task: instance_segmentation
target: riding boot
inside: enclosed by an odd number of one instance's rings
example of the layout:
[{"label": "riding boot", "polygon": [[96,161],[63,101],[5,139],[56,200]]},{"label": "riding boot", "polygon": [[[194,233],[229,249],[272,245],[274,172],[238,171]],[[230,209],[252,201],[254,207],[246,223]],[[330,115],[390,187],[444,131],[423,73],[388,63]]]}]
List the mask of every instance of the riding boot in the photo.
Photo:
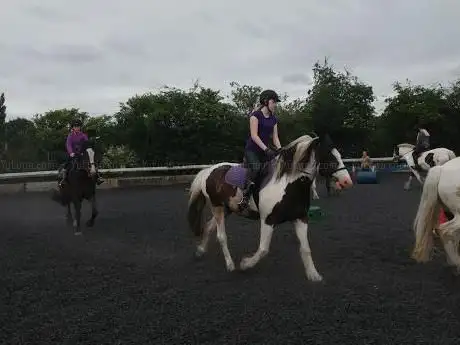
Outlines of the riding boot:
[{"label": "riding boot", "polygon": [[414,164],[413,168],[416,170],[419,170],[420,168],[419,164],[418,163],[418,159],[422,151],[422,149],[421,148],[417,146],[414,150],[413,153],[412,157],[413,157]]},{"label": "riding boot", "polygon": [[67,169],[63,168],[61,172],[61,178],[59,182],[59,186],[61,187],[65,185],[67,177]]},{"label": "riding boot", "polygon": [[99,172],[97,172],[96,179],[96,184],[98,185],[102,185],[100,184],[104,183],[104,181],[101,176]]},{"label": "riding boot", "polygon": [[251,195],[255,184],[249,179],[248,179],[245,184],[245,188],[243,190],[243,194],[242,198],[238,204],[240,210],[246,209],[248,207],[250,198]]}]

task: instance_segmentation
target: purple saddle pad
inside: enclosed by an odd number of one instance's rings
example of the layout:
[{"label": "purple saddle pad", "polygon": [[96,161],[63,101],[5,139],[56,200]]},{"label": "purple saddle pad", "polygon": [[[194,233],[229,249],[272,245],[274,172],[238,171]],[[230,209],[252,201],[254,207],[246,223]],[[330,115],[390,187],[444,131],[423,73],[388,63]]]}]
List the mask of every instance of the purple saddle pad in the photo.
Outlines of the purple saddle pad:
[{"label": "purple saddle pad", "polygon": [[227,172],[225,176],[225,182],[233,186],[243,189],[245,184],[247,173],[247,169],[241,166],[242,165],[238,165],[230,168]]}]

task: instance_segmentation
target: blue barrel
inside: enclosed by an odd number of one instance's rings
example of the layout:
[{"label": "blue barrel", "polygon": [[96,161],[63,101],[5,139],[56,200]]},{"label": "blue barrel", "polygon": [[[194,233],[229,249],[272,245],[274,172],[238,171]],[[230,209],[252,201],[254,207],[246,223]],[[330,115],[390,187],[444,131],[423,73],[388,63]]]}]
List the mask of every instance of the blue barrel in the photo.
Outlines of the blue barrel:
[{"label": "blue barrel", "polygon": [[378,182],[377,172],[368,170],[366,171],[362,170],[357,172],[356,181],[359,184],[377,184]]}]

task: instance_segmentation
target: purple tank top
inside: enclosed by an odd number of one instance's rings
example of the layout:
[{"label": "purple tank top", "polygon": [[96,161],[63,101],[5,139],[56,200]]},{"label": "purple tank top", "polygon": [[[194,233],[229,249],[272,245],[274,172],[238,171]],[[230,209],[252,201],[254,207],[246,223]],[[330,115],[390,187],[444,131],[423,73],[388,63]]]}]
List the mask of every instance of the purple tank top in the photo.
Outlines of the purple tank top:
[{"label": "purple tank top", "polygon": [[[274,127],[277,123],[277,119],[274,115],[270,115],[267,119],[261,111],[256,111],[251,114],[251,116],[255,116],[258,120],[258,134],[263,143],[267,146],[272,140],[272,136]],[[246,142],[246,150],[250,150],[256,152],[263,152],[261,148],[254,142],[249,133],[249,136]]]}]

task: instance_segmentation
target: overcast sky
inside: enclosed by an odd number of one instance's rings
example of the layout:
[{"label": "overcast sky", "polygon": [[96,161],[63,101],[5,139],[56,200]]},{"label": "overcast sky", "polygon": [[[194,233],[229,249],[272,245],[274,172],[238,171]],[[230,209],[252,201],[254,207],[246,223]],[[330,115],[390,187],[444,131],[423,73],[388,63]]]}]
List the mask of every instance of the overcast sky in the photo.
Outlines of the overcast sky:
[{"label": "overcast sky", "polygon": [[167,1],[149,0],[78,0],[4,0],[1,7],[0,38],[0,90],[6,93],[8,117],[26,116],[56,108],[77,107],[92,114],[112,113],[118,110],[118,102],[127,100],[130,96],[167,85],[188,89],[197,78],[205,85],[228,92],[230,81],[272,88],[295,97],[303,97],[311,82],[311,70],[314,62],[327,56],[337,68],[346,67],[363,80],[372,84],[376,95],[382,98],[390,94],[393,81],[409,79],[416,83],[446,82],[460,77],[460,0],[384,0],[288,0],[284,1],[264,0],[171,0]]}]

